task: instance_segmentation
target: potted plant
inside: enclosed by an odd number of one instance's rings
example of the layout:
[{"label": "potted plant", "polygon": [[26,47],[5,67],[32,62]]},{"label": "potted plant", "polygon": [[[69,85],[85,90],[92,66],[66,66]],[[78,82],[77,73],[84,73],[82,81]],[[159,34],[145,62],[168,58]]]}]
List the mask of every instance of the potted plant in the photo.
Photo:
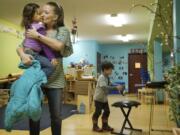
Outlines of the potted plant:
[{"label": "potted plant", "polygon": [[174,66],[174,67],[170,69],[166,75],[166,78],[165,76],[167,83],[168,81],[168,84],[166,88],[169,94],[170,102],[170,115],[171,119],[175,121],[178,127],[180,127],[180,66]]}]

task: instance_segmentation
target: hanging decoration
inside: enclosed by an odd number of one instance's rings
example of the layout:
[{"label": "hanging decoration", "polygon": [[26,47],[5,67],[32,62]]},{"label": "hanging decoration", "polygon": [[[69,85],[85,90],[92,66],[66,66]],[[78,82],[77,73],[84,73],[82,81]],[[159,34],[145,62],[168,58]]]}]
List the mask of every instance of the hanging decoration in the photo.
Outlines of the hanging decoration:
[{"label": "hanging decoration", "polygon": [[77,27],[78,29],[77,24],[77,18],[75,16],[72,21],[72,27],[71,31],[72,37],[71,35],[72,39],[72,42],[75,43],[77,42],[78,38],[78,34]]},{"label": "hanging decoration", "polygon": [[7,33],[17,37],[18,38],[22,39],[24,36],[23,32],[17,30],[13,28],[7,26],[3,24],[0,24],[0,32],[5,33]]},{"label": "hanging decoration", "polygon": [[[131,7],[130,12],[132,12],[132,10],[138,7],[139,7],[143,8],[147,10],[151,13],[155,15],[155,25],[158,32],[156,32],[156,38],[160,38],[162,41],[162,47],[163,45],[170,51],[171,55],[171,58],[173,62],[174,60],[174,53],[180,51],[180,49],[174,50],[173,45],[173,38],[180,39],[180,36],[178,35],[173,35],[173,19],[172,14],[173,4],[173,0],[169,0],[166,4],[162,5],[162,4],[158,2],[159,3],[151,3],[151,5],[149,6],[141,4],[137,4],[133,3],[132,8]],[[156,10],[155,8],[154,6],[156,6]]]}]

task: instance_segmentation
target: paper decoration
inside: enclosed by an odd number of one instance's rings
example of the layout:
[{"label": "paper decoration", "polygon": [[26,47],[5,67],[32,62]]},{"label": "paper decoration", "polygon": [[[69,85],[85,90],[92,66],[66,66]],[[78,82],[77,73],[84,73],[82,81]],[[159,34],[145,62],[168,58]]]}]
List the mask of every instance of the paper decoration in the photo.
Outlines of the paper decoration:
[{"label": "paper decoration", "polygon": [[104,54],[102,57],[103,62],[105,60],[110,61],[113,65],[114,63],[115,68],[113,73],[111,77],[110,78],[112,82],[115,81],[119,81],[117,80],[123,81],[126,77],[127,79],[128,72],[127,74],[128,70],[125,65],[129,64],[128,63],[126,60],[125,56],[123,55],[119,56],[113,55]]},{"label": "paper decoration", "polygon": [[13,28],[7,26],[3,24],[0,24],[0,32],[5,33],[7,33],[17,37],[18,38],[22,39],[24,36],[23,32],[17,30]]},{"label": "paper decoration", "polygon": [[135,64],[135,68],[137,69],[141,68],[141,63],[137,62]]}]

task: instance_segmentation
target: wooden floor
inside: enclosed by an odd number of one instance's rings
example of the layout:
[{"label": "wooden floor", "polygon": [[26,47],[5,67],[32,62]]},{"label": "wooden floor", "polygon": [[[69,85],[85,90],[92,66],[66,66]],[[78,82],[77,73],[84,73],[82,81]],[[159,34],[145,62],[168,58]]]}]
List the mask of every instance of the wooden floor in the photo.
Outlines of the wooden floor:
[{"label": "wooden floor", "polygon": [[[110,135],[110,133],[98,133],[92,132],[91,128],[92,128],[91,116],[92,114],[90,115],[74,115],[71,117],[63,121],[63,131],[62,135],[100,135],[98,134],[106,135]],[[143,133],[134,132],[131,134],[136,135],[148,135],[149,113],[150,115],[150,105],[144,105],[144,104],[139,107],[135,109],[132,110],[130,117],[130,119],[134,127],[143,129]],[[168,111],[168,106],[162,105],[157,105],[156,104],[154,113],[155,113],[153,124],[153,128],[158,129],[156,128],[164,129],[168,129],[172,130],[173,127],[175,127],[174,123],[169,120]],[[124,118],[120,110],[120,109],[115,108],[111,108],[110,123],[111,126],[117,131],[119,131],[123,122]],[[0,130],[0,135],[28,135],[28,131],[13,131],[10,133],[5,132],[4,130]],[[110,104],[116,101],[123,100],[124,98],[136,100],[138,98],[134,97],[128,97],[114,96],[110,96],[109,98],[109,102]],[[171,135],[174,133],[152,131],[154,132],[151,132],[151,135]],[[51,135],[51,129],[49,128],[41,132],[41,135]]]}]

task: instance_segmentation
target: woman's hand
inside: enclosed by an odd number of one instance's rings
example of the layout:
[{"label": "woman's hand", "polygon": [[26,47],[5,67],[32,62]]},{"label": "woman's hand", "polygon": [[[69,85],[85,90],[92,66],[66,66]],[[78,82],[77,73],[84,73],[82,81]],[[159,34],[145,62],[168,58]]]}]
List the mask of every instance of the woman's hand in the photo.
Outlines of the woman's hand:
[{"label": "woman's hand", "polygon": [[18,47],[16,50],[19,56],[20,57],[23,64],[28,66],[32,64],[33,56],[32,56],[28,54],[24,53],[24,51],[23,47]]},{"label": "woman's hand", "polygon": [[39,34],[35,28],[31,29],[28,29],[26,33],[26,36],[29,38],[38,39]]},{"label": "woman's hand", "polygon": [[122,91],[124,89],[124,85],[120,85],[116,86],[117,90]]},{"label": "woman's hand", "polygon": [[59,40],[52,38],[48,37],[45,35],[39,34],[35,28],[31,29],[28,29],[25,35],[26,35],[26,37],[35,39],[40,41],[52,49],[56,51],[63,51],[65,45],[64,44],[64,43],[59,41]]},{"label": "woman's hand", "polygon": [[29,66],[32,64],[33,56],[32,56],[28,54],[23,53],[25,54],[21,55],[21,59],[23,64]]},{"label": "woman's hand", "polygon": [[54,66],[57,66],[58,64],[58,59],[55,58],[51,60],[51,64]]}]

